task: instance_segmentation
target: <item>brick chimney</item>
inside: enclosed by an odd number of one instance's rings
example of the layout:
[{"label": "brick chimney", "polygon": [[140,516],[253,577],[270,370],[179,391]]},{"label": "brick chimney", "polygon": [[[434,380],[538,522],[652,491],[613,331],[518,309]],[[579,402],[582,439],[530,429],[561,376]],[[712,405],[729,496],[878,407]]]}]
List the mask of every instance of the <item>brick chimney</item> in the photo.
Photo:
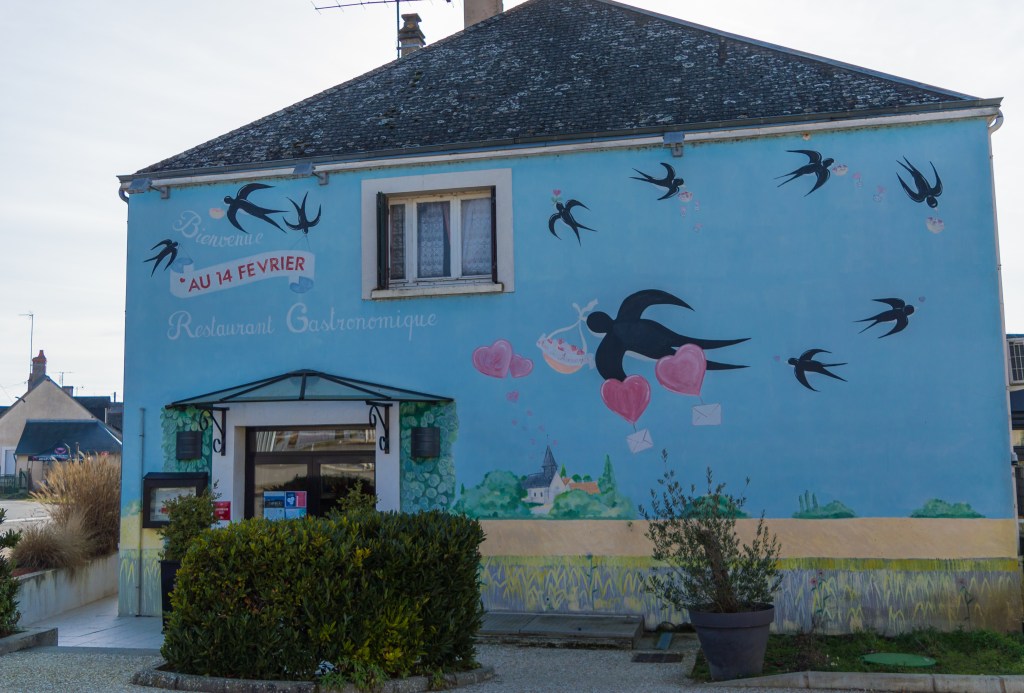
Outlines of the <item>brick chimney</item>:
[{"label": "brick chimney", "polygon": [[46,366],[47,360],[42,349],[37,356],[31,360],[31,371],[28,383],[28,390],[32,389],[46,378]]},{"label": "brick chimney", "polygon": [[503,12],[503,4],[502,0],[465,0],[464,5],[464,28],[465,28]]},{"label": "brick chimney", "polygon": [[401,15],[404,23],[398,32],[398,39],[400,51],[400,57],[405,57],[419,49],[425,47],[425,36],[419,26],[421,19],[417,13]]}]

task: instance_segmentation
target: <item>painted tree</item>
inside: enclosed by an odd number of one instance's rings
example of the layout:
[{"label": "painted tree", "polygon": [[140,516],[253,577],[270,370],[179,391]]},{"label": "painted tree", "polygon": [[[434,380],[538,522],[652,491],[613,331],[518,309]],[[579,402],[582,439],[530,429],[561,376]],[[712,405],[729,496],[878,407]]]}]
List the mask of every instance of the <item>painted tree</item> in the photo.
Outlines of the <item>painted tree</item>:
[{"label": "painted tree", "polygon": [[454,506],[453,510],[475,518],[519,518],[531,516],[530,508],[523,500],[527,494],[517,477],[509,471],[496,470],[487,473],[480,484],[469,489],[464,489],[461,497]]}]

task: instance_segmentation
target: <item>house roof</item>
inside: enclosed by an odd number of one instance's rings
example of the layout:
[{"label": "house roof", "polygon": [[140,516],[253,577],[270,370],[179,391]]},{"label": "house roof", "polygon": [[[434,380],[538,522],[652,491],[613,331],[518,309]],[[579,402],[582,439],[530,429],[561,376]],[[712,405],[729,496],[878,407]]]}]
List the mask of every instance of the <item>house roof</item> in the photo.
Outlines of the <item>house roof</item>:
[{"label": "house roof", "polygon": [[520,484],[524,489],[543,488],[547,488],[555,477],[557,464],[556,463],[550,445],[547,445],[546,449],[541,472],[528,475]]},{"label": "house roof", "polygon": [[98,420],[27,420],[15,452],[16,455],[44,458],[65,458],[77,451],[84,454],[101,453],[121,453],[121,442],[108,427]]},{"label": "house roof", "polygon": [[144,169],[139,174],[213,172],[302,162],[322,162],[630,135],[880,115],[998,104],[998,99],[988,101],[742,37],[606,0],[531,0],[414,53]]},{"label": "house roof", "polygon": [[74,396],[73,399],[80,404],[92,414],[96,418],[102,421],[105,419],[106,410],[111,403],[111,396]]}]

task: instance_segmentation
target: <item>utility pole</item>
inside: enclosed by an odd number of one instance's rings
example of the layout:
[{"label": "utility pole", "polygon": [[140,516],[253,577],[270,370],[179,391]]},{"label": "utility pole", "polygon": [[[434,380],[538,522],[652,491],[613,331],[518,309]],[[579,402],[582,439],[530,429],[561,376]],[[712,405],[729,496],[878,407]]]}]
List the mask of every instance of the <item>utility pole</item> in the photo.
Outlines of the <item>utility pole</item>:
[{"label": "utility pole", "polygon": [[29,364],[30,368],[29,372],[31,375],[32,369],[32,360],[34,357],[34,349],[33,345],[34,333],[34,312],[30,311],[24,314],[19,314],[19,316],[30,318],[30,355]]}]

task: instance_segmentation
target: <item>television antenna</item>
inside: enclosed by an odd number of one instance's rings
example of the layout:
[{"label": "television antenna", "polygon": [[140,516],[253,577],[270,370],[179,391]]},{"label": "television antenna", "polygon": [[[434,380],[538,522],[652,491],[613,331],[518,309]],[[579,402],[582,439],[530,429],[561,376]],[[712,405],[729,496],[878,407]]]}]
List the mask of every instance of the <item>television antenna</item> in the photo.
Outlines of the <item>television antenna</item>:
[{"label": "television antenna", "polygon": [[[402,2],[417,2],[422,0],[335,0],[335,3],[330,5],[318,5],[311,0],[314,8],[319,14],[322,10],[335,9],[342,9],[359,6],[363,7],[372,5],[389,4],[394,3],[396,10],[396,23],[398,31],[402,27],[400,6]],[[397,57],[401,58],[401,47],[399,43],[396,46]],[[450,4],[453,0],[444,0]]]}]

